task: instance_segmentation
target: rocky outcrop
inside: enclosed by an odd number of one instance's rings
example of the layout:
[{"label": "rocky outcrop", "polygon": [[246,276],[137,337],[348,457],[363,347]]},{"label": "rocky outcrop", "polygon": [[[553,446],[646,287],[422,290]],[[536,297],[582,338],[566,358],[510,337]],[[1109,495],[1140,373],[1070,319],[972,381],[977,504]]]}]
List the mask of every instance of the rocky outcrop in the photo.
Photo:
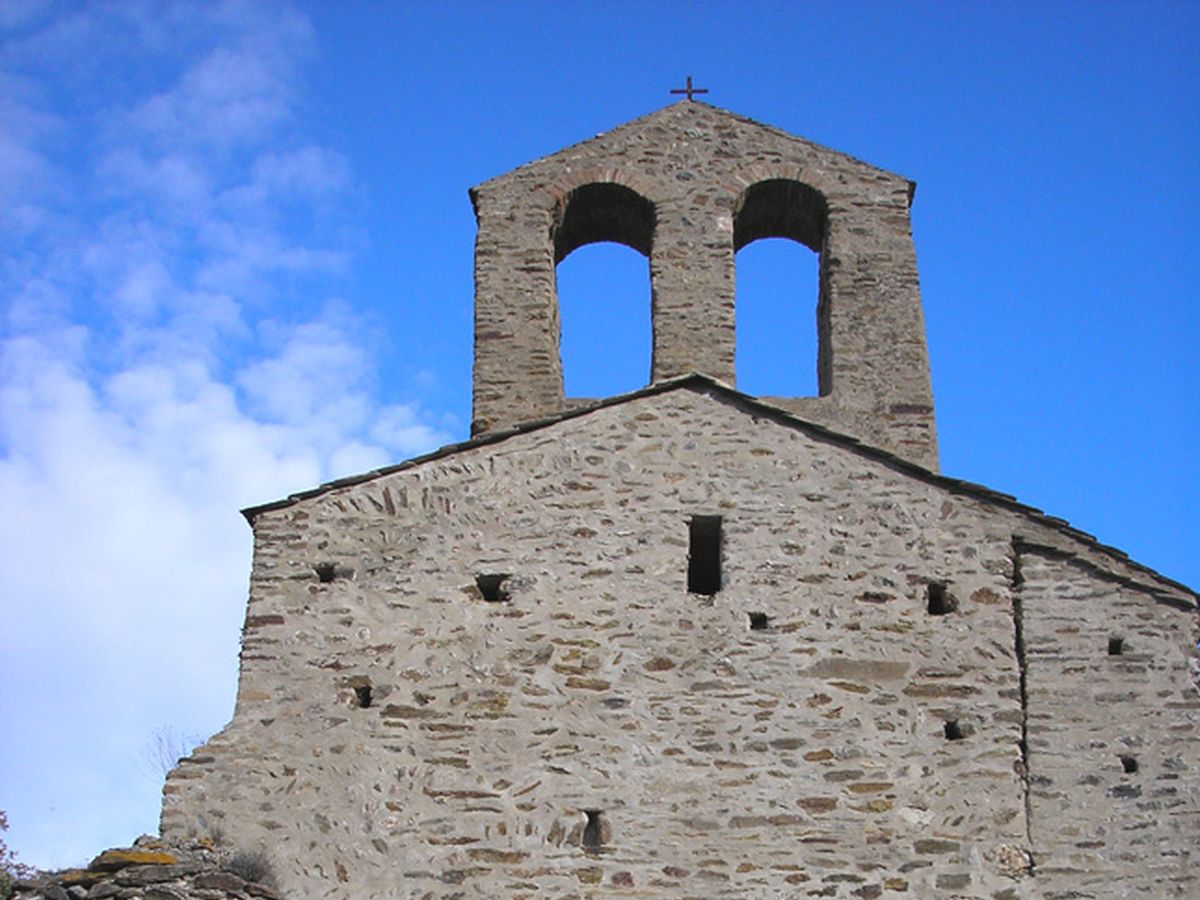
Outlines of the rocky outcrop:
[{"label": "rocky outcrop", "polygon": [[264,854],[231,852],[218,847],[208,839],[184,844],[143,836],[129,848],[107,850],[99,855],[84,869],[69,869],[16,883],[13,900],[285,900],[271,885],[273,881],[269,861]]}]

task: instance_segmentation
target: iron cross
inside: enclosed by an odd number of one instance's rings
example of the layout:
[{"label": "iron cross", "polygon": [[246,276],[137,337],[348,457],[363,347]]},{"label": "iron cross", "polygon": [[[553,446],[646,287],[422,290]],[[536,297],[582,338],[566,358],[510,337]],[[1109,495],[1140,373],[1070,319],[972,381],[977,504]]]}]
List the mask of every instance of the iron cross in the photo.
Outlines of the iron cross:
[{"label": "iron cross", "polygon": [[671,89],[670,94],[685,94],[688,101],[693,101],[693,94],[705,94],[709,92],[708,89],[694,88],[692,82],[692,76],[689,74],[686,79],[686,86],[681,89]]}]

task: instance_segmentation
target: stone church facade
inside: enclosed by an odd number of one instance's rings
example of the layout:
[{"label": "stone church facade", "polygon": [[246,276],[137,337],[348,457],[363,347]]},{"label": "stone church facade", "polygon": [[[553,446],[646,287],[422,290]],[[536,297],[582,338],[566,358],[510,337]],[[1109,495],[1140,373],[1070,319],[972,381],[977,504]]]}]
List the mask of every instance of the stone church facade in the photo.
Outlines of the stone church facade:
[{"label": "stone church facade", "polygon": [[[1062,522],[986,488],[938,475],[932,396],[908,214],[912,184],[853,159],[704,104],[684,101],[479,186],[471,193],[477,215],[474,422],[470,441],[247,511],[256,542],[233,721],[172,772],[164,789],[163,836],[208,836],[269,853],[284,891],[295,897],[1196,897],[1200,821],[1200,697],[1193,678],[1198,596]],[[598,240],[622,241],[650,259],[654,358],[647,388],[599,401],[563,396],[554,266],[576,247]],[[734,390],[733,253],[743,244],[770,235],[796,239],[820,253],[819,397],[755,399]]]}]

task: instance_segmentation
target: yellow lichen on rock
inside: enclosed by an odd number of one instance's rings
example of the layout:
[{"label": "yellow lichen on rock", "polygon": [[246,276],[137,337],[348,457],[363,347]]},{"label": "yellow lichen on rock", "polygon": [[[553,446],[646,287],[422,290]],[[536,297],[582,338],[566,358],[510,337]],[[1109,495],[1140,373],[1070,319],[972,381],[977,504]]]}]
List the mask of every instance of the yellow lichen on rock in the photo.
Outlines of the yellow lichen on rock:
[{"label": "yellow lichen on rock", "polygon": [[178,862],[177,857],[171,853],[163,850],[119,849],[112,849],[103,852],[90,863],[89,869],[96,870],[109,870],[122,868],[132,865],[170,865]]}]

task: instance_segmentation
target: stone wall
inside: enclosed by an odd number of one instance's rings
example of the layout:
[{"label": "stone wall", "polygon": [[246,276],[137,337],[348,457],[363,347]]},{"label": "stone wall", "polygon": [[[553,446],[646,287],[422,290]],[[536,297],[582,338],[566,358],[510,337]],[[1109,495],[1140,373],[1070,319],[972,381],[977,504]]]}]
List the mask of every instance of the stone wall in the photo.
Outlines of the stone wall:
[{"label": "stone wall", "polygon": [[774,399],[777,404],[935,470],[937,447],[925,336],[909,217],[913,185],[907,180],[831,150],[704,104],[684,101],[480,185],[471,194],[478,222],[475,256],[474,432],[482,433],[561,412],[572,404],[563,394],[555,268],[562,257],[579,245],[606,239],[626,244],[649,257],[653,343],[650,378],[654,382],[695,371],[735,385],[734,255],[742,245],[762,237],[791,237],[821,254],[817,309],[819,397]]},{"label": "stone wall", "polygon": [[1020,554],[1021,602],[1027,666],[1031,828],[1039,880],[1047,886],[1047,896],[1110,896],[1114,885],[1127,897],[1194,897],[1200,893],[1197,871],[1200,834],[1200,696],[1189,674],[1190,648],[1195,642],[1195,618],[1178,613],[1175,604],[1132,587],[1062,554],[1032,546]]},{"label": "stone wall", "polygon": [[[223,833],[239,845],[268,849],[284,888],[303,896],[982,897],[1119,896],[1124,876],[1158,896],[1189,896],[1194,885],[1186,865],[1198,802],[1194,690],[1185,664],[1196,599],[1034,515],[713,390],[687,385],[651,393],[254,512],[255,554],[234,721],[171,774],[164,792],[164,835]],[[1059,614],[1080,623],[1081,654],[1103,650],[1116,616],[1132,656],[1058,671],[1050,642],[1064,640]],[[703,558],[704,529],[691,537],[694,516],[720,517],[720,589],[688,592],[689,553]],[[1094,709],[1069,707],[1094,664],[1131,682]],[[1137,827],[1090,826],[1076,834],[1061,819],[1137,808]],[[1101,858],[1106,879],[1069,895],[1075,870]],[[1116,754],[1136,737],[1137,778],[1113,771]],[[1126,722],[1098,749],[1090,732],[1102,720]],[[1142,847],[1157,854],[1144,871],[1129,856]]]}]

